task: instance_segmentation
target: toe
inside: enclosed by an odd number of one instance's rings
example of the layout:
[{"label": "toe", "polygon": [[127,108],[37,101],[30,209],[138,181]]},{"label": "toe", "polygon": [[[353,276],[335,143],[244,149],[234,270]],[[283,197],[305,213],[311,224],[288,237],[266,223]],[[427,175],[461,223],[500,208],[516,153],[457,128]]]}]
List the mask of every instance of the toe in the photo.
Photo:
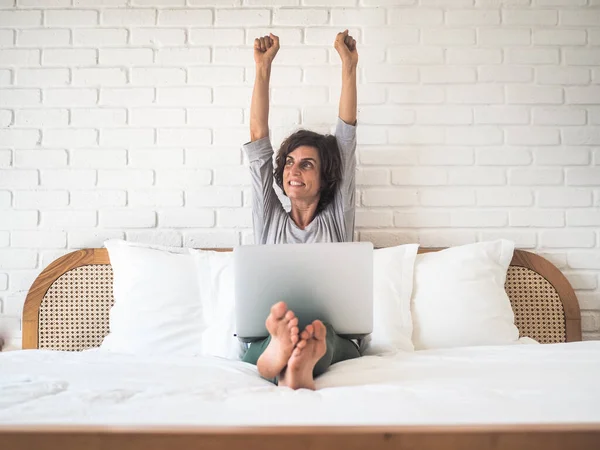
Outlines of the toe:
[{"label": "toe", "polygon": [[298,319],[299,318],[295,317],[289,321],[288,325],[290,328],[297,327],[298,325]]},{"label": "toe", "polygon": [[288,310],[285,314],[284,318],[286,319],[284,320],[290,321],[295,317],[293,312],[290,310]]},{"label": "toe", "polygon": [[281,301],[273,305],[271,309],[271,313],[275,318],[279,319],[283,318],[286,314],[287,308],[287,306],[285,302]]},{"label": "toe", "polygon": [[310,324],[306,326],[305,330],[308,334],[309,338],[312,338],[314,334],[314,326],[311,324]]},{"label": "toe", "polygon": [[300,334],[300,338],[304,340],[306,340],[310,339],[311,335],[307,330],[308,329],[304,329]]},{"label": "toe", "polygon": [[302,349],[307,346],[307,341],[303,339],[302,339],[297,343],[296,348],[297,349]]},{"label": "toe", "polygon": [[314,331],[314,335],[315,339],[319,340],[323,340],[326,338],[327,330],[323,323],[319,320],[314,320],[313,323]]},{"label": "toe", "polygon": [[297,327],[292,327],[290,330],[290,334],[293,336],[298,336],[299,334],[299,328]]}]

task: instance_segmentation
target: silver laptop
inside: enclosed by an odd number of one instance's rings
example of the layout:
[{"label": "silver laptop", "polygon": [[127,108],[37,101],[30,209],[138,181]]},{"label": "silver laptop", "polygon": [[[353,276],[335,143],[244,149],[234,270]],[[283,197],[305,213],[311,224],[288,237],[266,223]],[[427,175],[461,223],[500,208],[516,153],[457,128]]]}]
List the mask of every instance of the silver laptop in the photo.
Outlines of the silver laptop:
[{"label": "silver laptop", "polygon": [[273,304],[283,300],[299,319],[300,330],[316,319],[330,323],[339,335],[349,338],[361,338],[372,332],[373,322],[373,244],[368,242],[341,243],[258,245],[238,246],[234,250],[236,333],[240,340],[247,342],[268,337],[265,321]]}]

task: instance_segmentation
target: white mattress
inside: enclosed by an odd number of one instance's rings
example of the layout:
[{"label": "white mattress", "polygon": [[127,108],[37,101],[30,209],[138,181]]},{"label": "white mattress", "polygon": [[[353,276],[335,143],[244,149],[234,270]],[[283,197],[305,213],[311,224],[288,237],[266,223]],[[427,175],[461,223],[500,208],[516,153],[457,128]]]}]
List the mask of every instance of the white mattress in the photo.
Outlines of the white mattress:
[{"label": "white mattress", "polygon": [[337,364],[317,380],[318,392],[277,387],[259,377],[254,366],[241,362],[215,358],[137,357],[94,350],[78,353],[31,350],[0,353],[0,423],[7,424],[218,425],[416,425],[551,423],[600,423],[600,340],[565,344],[477,347],[405,353],[382,357],[366,357]]}]

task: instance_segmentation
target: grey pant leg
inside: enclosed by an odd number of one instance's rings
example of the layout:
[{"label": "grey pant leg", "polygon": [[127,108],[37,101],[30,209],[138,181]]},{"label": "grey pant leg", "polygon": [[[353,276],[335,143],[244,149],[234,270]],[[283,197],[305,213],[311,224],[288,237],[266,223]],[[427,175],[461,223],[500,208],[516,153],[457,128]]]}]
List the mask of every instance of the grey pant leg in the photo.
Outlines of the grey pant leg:
[{"label": "grey pant leg", "polygon": [[250,363],[256,365],[259,358],[266,349],[271,340],[271,336],[269,336],[262,340],[252,342],[243,357],[242,361]]},{"label": "grey pant leg", "polygon": [[350,340],[339,336],[330,324],[326,323],[327,334],[326,338],[327,346],[327,350],[325,354],[317,363],[313,371],[313,377],[315,378],[323,373],[332,365],[338,362],[356,358],[360,356],[357,346]]}]

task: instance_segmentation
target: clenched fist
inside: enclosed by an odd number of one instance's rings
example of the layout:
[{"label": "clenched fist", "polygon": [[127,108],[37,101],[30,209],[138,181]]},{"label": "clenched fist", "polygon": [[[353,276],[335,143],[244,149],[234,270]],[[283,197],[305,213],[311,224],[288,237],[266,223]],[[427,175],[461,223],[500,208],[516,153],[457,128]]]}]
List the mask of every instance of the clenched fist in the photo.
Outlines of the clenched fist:
[{"label": "clenched fist", "polygon": [[254,57],[256,65],[270,65],[275,57],[280,47],[279,42],[279,37],[274,35],[270,32],[269,36],[260,37],[255,39],[254,44]]},{"label": "clenched fist", "polygon": [[348,34],[348,29],[342,32],[337,34],[334,44],[334,47],[337,51],[340,56],[343,65],[357,66],[358,61],[358,53],[356,47],[356,42],[354,38]]}]

